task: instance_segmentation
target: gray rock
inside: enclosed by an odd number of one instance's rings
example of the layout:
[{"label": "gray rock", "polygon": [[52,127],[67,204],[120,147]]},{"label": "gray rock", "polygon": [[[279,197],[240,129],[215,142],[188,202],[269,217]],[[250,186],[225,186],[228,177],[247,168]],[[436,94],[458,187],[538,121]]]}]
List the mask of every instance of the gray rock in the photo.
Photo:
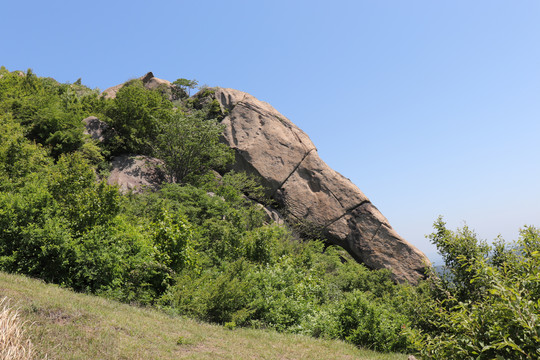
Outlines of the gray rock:
[{"label": "gray rock", "polygon": [[235,167],[236,171],[244,171],[259,175],[273,194],[277,191],[301,162],[315,147],[307,135],[268,104],[258,100],[249,94],[231,89],[216,88],[214,94],[220,103],[221,107],[228,110],[228,115],[221,121],[226,127],[224,131],[224,138],[229,145],[236,150],[237,156]]},{"label": "gray rock", "polygon": [[269,190],[270,194],[285,210],[287,216],[321,230],[330,241],[345,248],[358,261],[373,269],[391,269],[395,281],[415,283],[423,276],[423,268],[430,262],[422,252],[402,238],[393,230],[388,221],[359,189],[351,181],[332,169],[318,156],[316,148],[305,133],[271,106],[246,93],[231,89],[214,88],[214,94],[226,116],[222,122],[225,126],[223,135],[224,141],[236,151],[236,162],[233,168],[238,171],[245,171],[259,175]]},{"label": "gray rock", "polygon": [[125,193],[130,191],[139,192],[145,189],[156,190],[165,180],[165,174],[162,168],[163,163],[161,160],[141,155],[122,155],[113,158],[111,163],[112,169],[108,178],[108,184],[113,185],[118,185],[121,192]]},{"label": "gray rock", "polygon": [[85,127],[84,134],[89,135],[93,139],[99,141],[97,142],[102,142],[106,140],[109,132],[110,128],[108,124],[100,120],[96,116],[91,116],[82,120]]}]

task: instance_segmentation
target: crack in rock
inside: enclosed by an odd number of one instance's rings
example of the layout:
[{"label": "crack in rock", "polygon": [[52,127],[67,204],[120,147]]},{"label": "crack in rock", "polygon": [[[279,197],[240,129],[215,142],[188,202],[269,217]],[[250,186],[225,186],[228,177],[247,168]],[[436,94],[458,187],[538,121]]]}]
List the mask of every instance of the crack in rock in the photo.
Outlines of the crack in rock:
[{"label": "crack in rock", "polygon": [[314,148],[306,152],[302,159],[300,161],[294,168],[290,173],[284,180],[277,189],[273,192],[272,197],[274,197],[277,192],[278,191],[282,189],[284,185],[289,179],[298,169],[302,163],[306,158],[312,151],[317,150]]}]

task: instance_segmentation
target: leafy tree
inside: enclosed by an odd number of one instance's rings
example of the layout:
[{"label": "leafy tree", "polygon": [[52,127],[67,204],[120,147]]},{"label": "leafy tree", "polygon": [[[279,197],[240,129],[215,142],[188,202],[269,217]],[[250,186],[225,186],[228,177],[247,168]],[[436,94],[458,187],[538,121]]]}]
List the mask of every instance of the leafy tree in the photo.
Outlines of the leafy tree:
[{"label": "leafy tree", "polygon": [[441,280],[446,288],[452,291],[458,299],[462,301],[467,299],[474,300],[483,296],[483,289],[479,284],[472,281],[477,275],[471,270],[470,265],[486,260],[489,256],[490,248],[485,241],[479,240],[474,232],[466,226],[454,232],[446,228],[446,224],[440,216],[434,224],[436,231],[428,236],[432,243],[436,245],[444,260],[446,273],[442,276]]},{"label": "leafy tree", "polygon": [[172,110],[172,103],[165,98],[160,92],[146,89],[141,80],[135,80],[123,86],[117,93],[116,97],[106,111],[106,115],[111,119],[111,124],[117,134],[116,138],[112,141],[111,145],[113,153],[127,153],[150,154],[153,143],[159,130],[159,122],[169,117]]},{"label": "leafy tree", "polygon": [[159,131],[154,148],[154,154],[165,162],[165,169],[170,182],[182,182],[204,174],[213,169],[218,171],[234,160],[233,150],[219,140],[224,127],[213,120],[204,120],[201,113],[187,114],[178,111],[163,119],[159,125]]},{"label": "leafy tree", "polygon": [[98,225],[105,225],[119,213],[119,193],[117,188],[109,185],[105,181],[97,182],[96,176],[93,169],[79,152],[73,154],[63,155],[52,169],[49,182],[49,190],[59,206],[59,212],[70,223],[73,230],[76,234],[81,234]]}]

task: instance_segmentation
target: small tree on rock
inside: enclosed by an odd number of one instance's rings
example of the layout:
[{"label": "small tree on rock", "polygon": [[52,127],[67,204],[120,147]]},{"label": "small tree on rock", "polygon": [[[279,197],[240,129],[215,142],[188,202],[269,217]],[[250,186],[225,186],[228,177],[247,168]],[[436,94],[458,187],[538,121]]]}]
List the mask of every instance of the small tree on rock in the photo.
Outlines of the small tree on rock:
[{"label": "small tree on rock", "polygon": [[180,78],[173,82],[173,83],[176,87],[182,90],[188,96],[190,96],[190,91],[198,86],[198,81],[194,79],[192,80],[187,79],[183,78]]}]

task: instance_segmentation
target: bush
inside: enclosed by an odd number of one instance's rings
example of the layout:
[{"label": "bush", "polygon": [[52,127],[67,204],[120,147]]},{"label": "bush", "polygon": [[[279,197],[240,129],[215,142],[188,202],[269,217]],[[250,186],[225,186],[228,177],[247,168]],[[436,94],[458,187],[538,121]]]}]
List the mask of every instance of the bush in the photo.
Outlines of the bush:
[{"label": "bush", "polygon": [[194,254],[191,246],[193,234],[190,225],[186,219],[177,212],[173,217],[167,210],[163,210],[158,219],[151,225],[153,232],[153,242],[157,252],[157,257],[160,263],[168,267],[177,272],[181,271],[186,265],[190,265],[194,260]]},{"label": "bush", "polygon": [[2,132],[0,132],[0,180],[0,189],[8,190],[13,185],[24,184],[24,178],[34,173],[38,173],[51,164],[51,160],[41,146],[32,143],[24,137],[24,130],[9,113],[8,115],[0,116],[0,128],[2,128]]},{"label": "bush", "polygon": [[81,85],[60,84],[50,78],[39,78],[29,70],[25,75],[21,76],[16,73],[5,73],[0,80],[0,112],[10,116],[24,127],[26,137],[31,140],[40,144],[47,148],[54,158],[58,158],[62,154],[69,153],[80,149],[83,143],[83,125],[81,120],[91,113],[99,109],[96,92]]},{"label": "bush", "polygon": [[274,265],[259,266],[249,275],[255,285],[250,290],[250,308],[254,311],[250,320],[261,325],[281,331],[303,332],[302,324],[303,319],[314,314],[320,303],[324,301],[326,289],[321,277],[315,272],[305,268],[297,267],[290,257],[284,257]]},{"label": "bush", "polygon": [[172,104],[158,91],[154,91],[146,89],[141,80],[134,80],[124,85],[117,93],[116,97],[105,111],[117,135],[110,144],[112,154],[126,153],[130,153],[150,155],[152,151],[154,141],[158,133],[158,125],[161,120],[170,116],[172,109]]},{"label": "bush", "polygon": [[234,262],[228,263],[221,272],[214,268],[208,268],[199,275],[191,271],[183,271],[176,280],[176,284],[164,298],[164,300],[182,313],[197,317],[197,318],[222,324],[233,321],[242,322],[245,313],[249,313],[247,307],[249,303],[249,290],[254,284],[248,280],[246,276],[251,265],[242,258]]},{"label": "bush", "polygon": [[[540,306],[538,289],[540,268],[540,230],[529,226],[523,230],[515,247],[503,247],[500,243],[495,246],[497,250],[489,252],[496,257],[478,256],[486,253],[486,245],[465,229],[454,233],[446,229],[440,218],[435,225],[437,242],[445,245],[439,248],[447,260],[449,250],[454,252],[455,257],[445,263],[456,277],[441,281],[435,274],[431,275],[432,298],[420,306],[417,328],[421,330],[413,331],[416,341],[416,345],[425,359],[531,359],[540,357],[540,350],[537,346],[540,342]],[[462,279],[469,279],[468,284]]]},{"label": "bush", "polygon": [[379,351],[400,351],[407,350],[410,346],[407,335],[402,330],[408,326],[408,321],[407,317],[385,307],[384,304],[378,303],[372,298],[357,290],[351,293],[340,303],[337,314],[339,334],[341,338],[356,345]]}]

